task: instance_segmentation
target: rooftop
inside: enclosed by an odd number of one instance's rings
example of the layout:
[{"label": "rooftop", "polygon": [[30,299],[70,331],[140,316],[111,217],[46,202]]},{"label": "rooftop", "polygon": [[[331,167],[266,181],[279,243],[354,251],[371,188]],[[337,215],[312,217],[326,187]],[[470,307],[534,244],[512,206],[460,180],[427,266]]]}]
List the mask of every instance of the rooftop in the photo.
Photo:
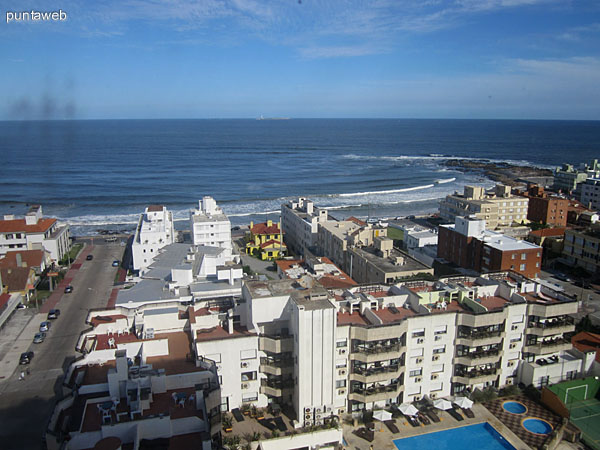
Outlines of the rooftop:
[{"label": "rooftop", "polygon": [[386,308],[382,308],[377,310],[371,310],[378,318],[382,320],[383,324],[389,324],[403,321],[405,318],[417,315],[412,309],[406,308],[392,308],[394,309]]},{"label": "rooftop", "polygon": [[30,233],[44,233],[50,229],[58,220],[54,218],[40,218],[36,224],[27,225],[25,219],[0,220],[0,233],[13,233],[17,232]]},{"label": "rooftop", "polygon": [[12,250],[7,252],[4,258],[0,259],[0,268],[17,267],[17,255],[20,255],[21,260],[25,265],[27,267],[40,267],[44,260],[44,250],[26,250],[12,251]]},{"label": "rooftop", "polygon": [[196,335],[196,341],[200,342],[207,341],[227,339],[235,338],[254,337],[258,336],[254,333],[249,331],[243,327],[235,327],[233,333],[230,334],[227,330],[220,326],[217,326],[212,328],[204,329],[197,330]]},{"label": "rooftop", "polygon": [[337,311],[337,321],[338,325],[369,325],[370,323],[358,312],[348,313],[350,312],[341,312]]},{"label": "rooftop", "polygon": [[162,205],[149,205],[147,208],[147,212],[161,212],[163,211],[165,207]]},{"label": "rooftop", "polygon": [[[383,272],[388,273],[394,273],[411,271],[430,271],[431,268],[406,254],[395,249],[392,250],[390,254],[390,258],[384,258],[376,254],[376,250],[371,247],[357,248],[359,247],[351,249]],[[400,264],[395,263],[396,258],[402,258],[403,262]]]}]

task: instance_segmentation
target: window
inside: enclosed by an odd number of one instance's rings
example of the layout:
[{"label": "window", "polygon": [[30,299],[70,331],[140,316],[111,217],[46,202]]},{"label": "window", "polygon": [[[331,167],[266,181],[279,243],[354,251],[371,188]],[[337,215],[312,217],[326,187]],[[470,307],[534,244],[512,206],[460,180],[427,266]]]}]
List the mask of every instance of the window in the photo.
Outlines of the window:
[{"label": "window", "polygon": [[248,350],[244,350],[240,351],[240,359],[244,360],[251,359],[255,359],[256,357],[256,350],[254,349],[250,349]]},{"label": "window", "polygon": [[433,354],[441,354],[445,353],[445,344],[444,346],[434,347],[433,352]]},{"label": "window", "polygon": [[251,393],[242,395],[242,402],[250,402],[257,401],[258,399],[258,393],[254,392],[256,393]]},{"label": "window", "polygon": [[336,364],[336,368],[338,369],[342,368],[346,368],[347,366],[347,361],[345,360],[341,360],[343,361],[337,361]]},{"label": "window", "polygon": [[336,347],[338,348],[347,347],[347,339],[342,339],[344,340],[340,340],[336,341]]},{"label": "window", "polygon": [[343,380],[336,380],[336,388],[342,388],[346,387],[347,383],[345,379],[341,379]]},{"label": "window", "polygon": [[526,270],[526,264],[521,264],[520,266],[520,270],[522,271]]},{"label": "window", "polygon": [[447,326],[445,325],[441,326],[439,326],[434,329],[434,335],[446,334],[447,332]]},{"label": "window", "polygon": [[422,329],[418,329],[413,331],[412,336],[413,338],[424,337],[425,335],[425,330],[424,328]]},{"label": "window", "polygon": [[511,256],[511,259],[514,259],[512,260],[516,259],[516,254],[513,253]]},{"label": "window", "polygon": [[241,381],[247,381],[256,380],[257,378],[257,372],[255,371],[251,371],[249,372],[245,372],[241,373]]},{"label": "window", "polygon": [[418,368],[420,369],[412,370],[409,373],[409,375],[410,377],[414,377],[422,375],[422,368]]},{"label": "window", "polygon": [[527,255],[526,253],[522,253],[521,256],[521,260],[525,260],[527,259]]}]

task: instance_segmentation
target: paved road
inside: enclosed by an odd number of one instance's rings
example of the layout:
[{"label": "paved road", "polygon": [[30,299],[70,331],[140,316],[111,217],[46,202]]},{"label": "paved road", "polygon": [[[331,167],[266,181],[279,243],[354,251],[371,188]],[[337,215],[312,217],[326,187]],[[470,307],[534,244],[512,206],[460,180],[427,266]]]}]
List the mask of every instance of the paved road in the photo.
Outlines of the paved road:
[{"label": "paved road", "polygon": [[[31,344],[31,349],[36,353],[30,365],[31,374],[23,381],[18,380],[20,369],[16,370],[12,376],[0,383],[0,446],[3,450],[40,448],[41,439],[55,402],[55,394],[62,395],[62,384],[64,371],[76,356],[75,346],[81,332],[88,327],[84,322],[90,308],[105,308],[111,291],[117,269],[111,266],[112,260],[121,259],[124,248],[117,243],[98,245],[92,247],[93,261],[86,261],[85,256],[90,247],[85,248],[79,261],[83,263],[71,283],[75,290],[70,294],[64,294],[57,306],[61,311],[60,317],[52,323],[52,327],[45,342],[41,344]],[[36,321],[43,317],[39,314]],[[25,338],[22,332],[21,339]]]}]

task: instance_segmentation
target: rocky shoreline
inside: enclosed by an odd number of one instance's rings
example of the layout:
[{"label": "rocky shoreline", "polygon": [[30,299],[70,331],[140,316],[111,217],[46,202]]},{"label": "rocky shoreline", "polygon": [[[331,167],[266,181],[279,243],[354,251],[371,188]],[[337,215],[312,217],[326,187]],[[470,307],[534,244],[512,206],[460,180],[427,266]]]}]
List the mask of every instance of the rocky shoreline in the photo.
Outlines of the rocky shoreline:
[{"label": "rocky shoreline", "polygon": [[519,184],[516,180],[521,178],[542,177],[552,177],[553,173],[551,170],[529,166],[520,166],[507,163],[499,163],[482,160],[476,161],[461,159],[451,159],[444,163],[445,166],[463,172],[477,172],[487,178],[497,182],[512,186]]}]

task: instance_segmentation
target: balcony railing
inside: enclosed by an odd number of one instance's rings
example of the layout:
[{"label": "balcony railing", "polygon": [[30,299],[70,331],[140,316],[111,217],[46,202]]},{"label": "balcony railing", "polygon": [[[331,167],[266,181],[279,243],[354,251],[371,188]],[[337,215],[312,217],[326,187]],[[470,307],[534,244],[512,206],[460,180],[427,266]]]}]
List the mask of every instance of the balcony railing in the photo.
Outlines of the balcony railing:
[{"label": "balcony railing", "polygon": [[498,370],[497,368],[492,368],[494,369],[472,370],[473,371],[458,370],[455,372],[455,376],[463,377],[468,378],[475,378],[493,375],[496,375]]},{"label": "balcony railing", "polygon": [[393,383],[388,385],[382,386],[373,386],[368,388],[354,387],[351,392],[354,393],[366,396],[376,395],[381,393],[392,392],[397,392],[399,384],[397,383]]},{"label": "balcony railing", "polygon": [[574,318],[568,317],[564,319],[549,319],[544,322],[530,322],[528,326],[529,328],[533,328],[550,329],[574,325]]},{"label": "balcony railing", "polygon": [[262,365],[275,367],[280,368],[284,368],[289,366],[293,364],[293,359],[289,358],[290,359],[272,359],[264,357],[260,357],[260,364]]},{"label": "balcony railing", "polygon": [[358,367],[355,366],[352,371],[352,373],[365,376],[370,376],[379,374],[384,373],[397,373],[400,367],[399,365],[393,365],[391,366],[386,366],[366,368]]},{"label": "balcony railing", "polygon": [[463,339],[473,339],[471,340],[492,338],[501,336],[502,331],[498,330],[499,331],[484,331],[467,333],[463,333],[459,332],[458,338]]},{"label": "balcony railing", "polygon": [[396,352],[400,352],[400,344],[392,344],[394,345],[373,346],[365,347],[361,346],[357,346],[353,348],[353,353],[374,354],[385,353]]},{"label": "balcony railing", "polygon": [[490,357],[499,355],[500,351],[499,349],[495,349],[493,350],[483,351],[460,354],[457,354],[457,358],[458,357],[473,359],[478,359]]}]

